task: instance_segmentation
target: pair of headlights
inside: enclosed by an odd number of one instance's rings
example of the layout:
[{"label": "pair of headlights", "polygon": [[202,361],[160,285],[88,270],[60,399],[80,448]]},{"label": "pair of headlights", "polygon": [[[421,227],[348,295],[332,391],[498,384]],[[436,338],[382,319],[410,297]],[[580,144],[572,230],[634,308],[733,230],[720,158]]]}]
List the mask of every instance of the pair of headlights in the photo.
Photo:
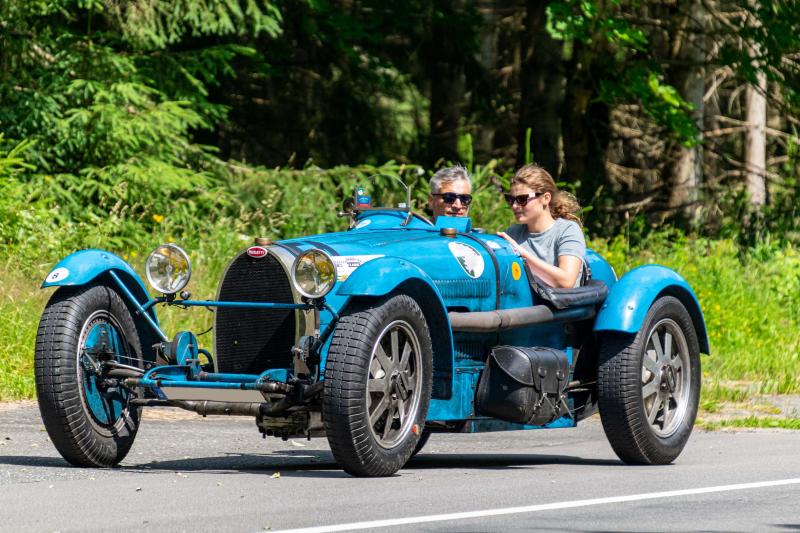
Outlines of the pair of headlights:
[{"label": "pair of headlights", "polygon": [[[174,294],[182,290],[187,284],[191,276],[191,265],[188,255],[178,246],[170,243],[159,246],[148,256],[146,263],[146,272],[148,281],[154,289],[163,294]],[[313,249],[302,253],[296,259],[293,265],[291,274],[293,283],[297,291],[303,296],[314,299],[323,297],[332,289],[337,277],[335,265],[330,257],[320,250]]]}]

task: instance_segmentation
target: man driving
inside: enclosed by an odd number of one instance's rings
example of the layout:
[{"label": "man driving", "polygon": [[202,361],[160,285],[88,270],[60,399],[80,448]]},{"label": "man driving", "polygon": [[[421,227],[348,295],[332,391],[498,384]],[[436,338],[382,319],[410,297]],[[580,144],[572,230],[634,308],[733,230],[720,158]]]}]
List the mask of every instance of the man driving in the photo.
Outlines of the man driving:
[{"label": "man driving", "polygon": [[430,191],[428,202],[429,207],[433,213],[434,223],[438,216],[446,216],[463,217],[467,216],[469,206],[472,200],[471,191],[471,182],[468,171],[465,167],[458,165],[457,166],[441,169],[434,174],[430,181]]}]

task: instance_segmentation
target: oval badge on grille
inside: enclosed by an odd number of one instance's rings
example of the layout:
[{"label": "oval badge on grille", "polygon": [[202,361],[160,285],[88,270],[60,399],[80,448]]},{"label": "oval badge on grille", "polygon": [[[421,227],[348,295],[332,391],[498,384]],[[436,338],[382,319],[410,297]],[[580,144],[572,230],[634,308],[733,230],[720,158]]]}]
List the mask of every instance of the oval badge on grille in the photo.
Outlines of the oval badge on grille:
[{"label": "oval badge on grille", "polygon": [[267,254],[267,249],[263,247],[259,246],[253,246],[248,248],[246,252],[249,257],[256,258],[264,258]]}]

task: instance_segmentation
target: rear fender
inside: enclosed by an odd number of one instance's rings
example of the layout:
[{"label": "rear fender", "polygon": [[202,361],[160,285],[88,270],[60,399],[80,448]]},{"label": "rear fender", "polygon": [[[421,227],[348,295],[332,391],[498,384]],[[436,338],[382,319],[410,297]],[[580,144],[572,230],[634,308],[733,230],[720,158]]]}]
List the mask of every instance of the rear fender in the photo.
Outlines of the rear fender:
[{"label": "rear fender", "polygon": [[431,278],[417,266],[405,260],[394,257],[375,258],[357,268],[339,288],[336,294],[355,300],[361,297],[380,297],[394,292],[407,294],[415,300],[422,310],[430,331],[433,347],[433,365],[434,371],[433,398],[448,398],[452,395],[454,363],[453,336],[445,305]]},{"label": "rear fender", "polygon": [[601,307],[594,325],[594,331],[616,331],[634,334],[640,330],[649,309],[658,297],[668,295],[678,298],[690,314],[697,334],[701,353],[709,353],[709,343],[703,315],[698,299],[689,285],[682,277],[672,270],[659,265],[646,265],[637,268],[624,275],[611,289],[608,297]]},{"label": "rear fender", "polygon": [[[136,325],[139,334],[145,360],[154,361],[156,356],[151,345],[161,340],[144,318],[140,316],[136,307],[126,294],[118,288],[117,284],[107,275],[111,271],[115,272],[122,282],[133,295],[139,304],[143,305],[151,299],[142,280],[129,264],[111,252],[95,249],[89,249],[73,253],[61,260],[46,277],[40,288],[79,286],[86,285],[98,279],[103,279],[104,283],[118,292],[127,305]],[[158,326],[158,320],[154,307],[150,307],[146,312]]]}]

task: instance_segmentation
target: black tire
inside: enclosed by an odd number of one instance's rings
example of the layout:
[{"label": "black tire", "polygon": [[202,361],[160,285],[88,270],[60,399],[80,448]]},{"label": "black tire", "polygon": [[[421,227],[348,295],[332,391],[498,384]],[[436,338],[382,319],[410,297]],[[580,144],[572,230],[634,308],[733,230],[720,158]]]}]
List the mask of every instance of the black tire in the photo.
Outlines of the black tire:
[{"label": "black tire", "polygon": [[[47,305],[41,318],[36,338],[35,365],[36,387],[40,411],[46,430],[59,453],[72,465],[87,467],[109,467],[118,464],[128,453],[133,443],[139,424],[141,409],[128,405],[132,394],[119,385],[107,387],[91,370],[91,365],[83,356],[84,348],[97,327],[106,328],[113,340],[108,343],[117,354],[114,358],[123,363],[143,368],[142,351],[133,320],[126,305],[115,291],[103,285],[92,285],[75,288],[61,288],[54,293]],[[111,358],[111,355],[98,355],[99,358]]]},{"label": "black tire", "polygon": [[676,459],[683,449],[692,431],[698,407],[700,391],[700,367],[699,344],[692,320],[682,303],[674,297],[666,296],[657,299],[650,308],[641,329],[635,336],[615,333],[605,335],[601,341],[598,377],[599,409],[604,430],[612,448],[622,461],[632,464],[667,464]]},{"label": "black tire", "polygon": [[422,451],[423,447],[427,444],[428,440],[430,439],[431,433],[430,431],[423,431],[423,432],[418,441],[413,451],[412,458]]},{"label": "black tire", "polygon": [[326,433],[335,458],[345,471],[355,476],[367,477],[388,476],[402,468],[414,452],[425,422],[431,394],[432,376],[432,343],[423,313],[414,300],[407,295],[396,295],[381,299],[373,304],[356,309],[340,318],[333,335],[327,358],[323,394],[323,414]]}]

